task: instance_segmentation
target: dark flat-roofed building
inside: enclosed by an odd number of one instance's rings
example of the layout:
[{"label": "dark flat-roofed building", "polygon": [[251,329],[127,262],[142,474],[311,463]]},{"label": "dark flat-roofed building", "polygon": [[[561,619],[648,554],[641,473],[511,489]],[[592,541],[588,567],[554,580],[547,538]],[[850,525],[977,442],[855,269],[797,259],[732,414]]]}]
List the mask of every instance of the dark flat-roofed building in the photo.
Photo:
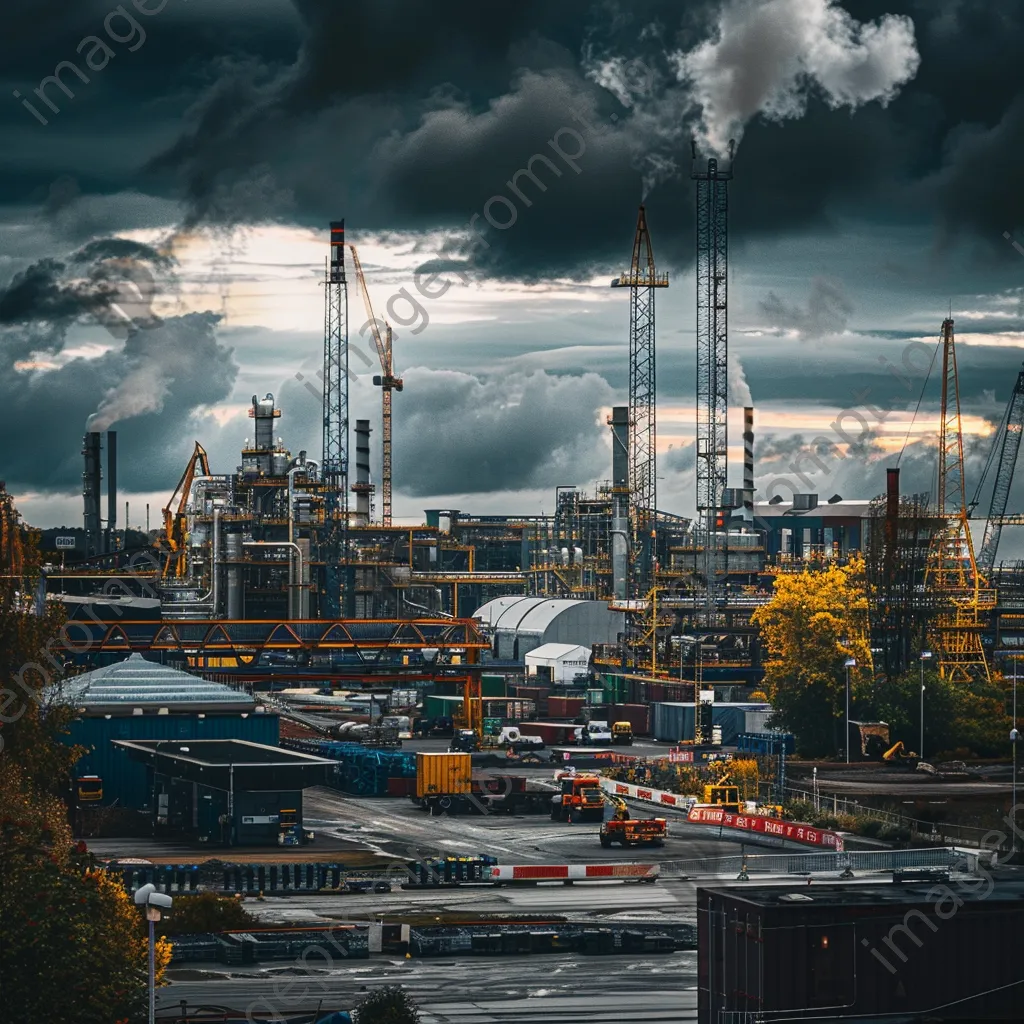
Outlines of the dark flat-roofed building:
[{"label": "dark flat-roofed building", "polygon": [[113,745],[125,751],[131,759],[147,767],[153,793],[154,825],[158,828],[183,833],[199,840],[234,845],[273,845],[285,842],[301,842],[302,789],[322,784],[334,762],[311,755],[236,739],[192,740],[115,740]]},{"label": "dark flat-roofed building", "polygon": [[994,880],[987,875],[959,880],[935,878],[912,882],[843,885],[831,884],[735,885],[697,889],[698,939],[698,1020],[704,1024],[747,1021],[916,1019],[941,1020],[1024,1020],[1024,951],[1019,940],[1024,926],[1024,881]]}]

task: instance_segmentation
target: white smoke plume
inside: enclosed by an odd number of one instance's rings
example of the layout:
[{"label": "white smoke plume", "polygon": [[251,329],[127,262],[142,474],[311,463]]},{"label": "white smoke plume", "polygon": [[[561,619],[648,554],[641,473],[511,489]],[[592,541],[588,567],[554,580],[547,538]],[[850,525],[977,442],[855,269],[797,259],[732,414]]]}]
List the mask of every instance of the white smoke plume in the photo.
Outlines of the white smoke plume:
[{"label": "white smoke plume", "polygon": [[740,358],[734,353],[730,353],[728,367],[728,380],[729,402],[732,407],[749,407],[754,405],[751,393]]},{"label": "white smoke plume", "polygon": [[730,139],[739,140],[746,124],[758,114],[777,121],[802,117],[812,90],[820,94],[833,109],[854,108],[875,100],[885,106],[916,73],[920,62],[911,18],[901,15],[886,15],[875,22],[859,23],[834,0],[728,0],[720,11],[715,36],[691,50],[670,55],[680,80],[685,83],[702,112],[698,138],[705,149],[724,155]]}]

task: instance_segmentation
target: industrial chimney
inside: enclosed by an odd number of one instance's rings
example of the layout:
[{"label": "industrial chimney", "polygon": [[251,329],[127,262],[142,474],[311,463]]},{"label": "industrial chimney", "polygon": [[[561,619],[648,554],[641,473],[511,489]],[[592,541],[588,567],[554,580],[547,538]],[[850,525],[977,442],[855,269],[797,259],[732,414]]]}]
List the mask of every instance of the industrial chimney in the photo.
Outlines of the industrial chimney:
[{"label": "industrial chimney", "polygon": [[115,431],[107,431],[107,519],[105,551],[110,552],[117,548],[116,535],[117,511],[117,435]]},{"label": "industrial chimney", "polygon": [[84,437],[82,453],[84,457],[83,488],[84,513],[83,520],[86,556],[91,557],[102,553],[101,519],[100,515],[101,501],[101,434],[97,432],[88,432]]},{"label": "industrial chimney", "polygon": [[629,407],[614,407],[609,421],[612,428],[613,458],[612,466],[613,508],[611,547],[612,554],[613,598],[624,601],[628,596],[628,576],[629,482]]},{"label": "industrial chimney", "polygon": [[370,497],[374,489],[370,481],[370,420],[362,419],[356,421],[355,433],[356,437],[356,483],[352,485],[352,490],[356,495],[356,508],[354,520],[354,526],[368,526],[370,522]]},{"label": "industrial chimney", "polygon": [[743,414],[744,421],[743,438],[743,479],[742,483],[743,493],[743,521],[748,522],[753,522],[755,480],[754,475],[754,407],[744,407]]}]

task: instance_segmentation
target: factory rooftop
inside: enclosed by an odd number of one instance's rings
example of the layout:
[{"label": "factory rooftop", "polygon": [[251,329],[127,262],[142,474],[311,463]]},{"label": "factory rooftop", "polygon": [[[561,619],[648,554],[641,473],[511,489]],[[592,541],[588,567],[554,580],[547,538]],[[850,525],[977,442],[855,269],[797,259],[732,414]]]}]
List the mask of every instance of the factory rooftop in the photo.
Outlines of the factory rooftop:
[{"label": "factory rooftop", "polygon": [[152,662],[135,653],[123,661],[74,677],[59,685],[60,698],[88,713],[107,713],[128,714],[153,712],[155,708],[164,713],[207,710],[248,712],[254,710],[255,702],[251,695],[223,684],[209,681],[174,668]]}]

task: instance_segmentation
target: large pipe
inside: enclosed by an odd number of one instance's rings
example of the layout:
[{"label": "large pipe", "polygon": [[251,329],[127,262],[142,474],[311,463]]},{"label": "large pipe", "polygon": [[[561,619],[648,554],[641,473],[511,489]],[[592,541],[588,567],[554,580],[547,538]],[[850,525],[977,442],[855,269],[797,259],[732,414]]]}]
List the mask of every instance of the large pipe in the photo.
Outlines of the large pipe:
[{"label": "large pipe", "polygon": [[107,431],[107,510],[106,551],[113,551],[116,546],[117,500],[117,433],[113,431]]},{"label": "large pipe", "polygon": [[743,519],[747,522],[753,522],[753,509],[755,484],[754,469],[754,407],[744,407],[743,412],[744,427],[743,432],[743,444],[744,448],[743,465]]},{"label": "large pipe", "polygon": [[89,557],[102,552],[100,515],[101,461],[101,434],[97,432],[89,432],[84,435],[82,453],[84,457],[83,488],[83,500],[84,504],[83,525],[86,538],[86,552]]},{"label": "large pipe", "polygon": [[243,616],[243,563],[242,537],[241,533],[227,533],[225,537],[225,552],[227,595],[226,615],[229,620],[240,620]]},{"label": "large pipe", "polygon": [[613,451],[612,469],[613,497],[613,511],[611,531],[612,553],[613,596],[622,601],[628,597],[628,527],[629,489],[629,416],[628,407],[613,407],[611,419]]},{"label": "large pipe", "polygon": [[290,620],[300,617],[296,612],[296,605],[301,609],[303,605],[300,594],[296,593],[304,586],[303,560],[302,551],[297,543],[284,541],[247,541],[243,543],[243,547],[282,547],[292,549],[295,553],[295,559],[289,562],[289,585],[288,616]]}]

